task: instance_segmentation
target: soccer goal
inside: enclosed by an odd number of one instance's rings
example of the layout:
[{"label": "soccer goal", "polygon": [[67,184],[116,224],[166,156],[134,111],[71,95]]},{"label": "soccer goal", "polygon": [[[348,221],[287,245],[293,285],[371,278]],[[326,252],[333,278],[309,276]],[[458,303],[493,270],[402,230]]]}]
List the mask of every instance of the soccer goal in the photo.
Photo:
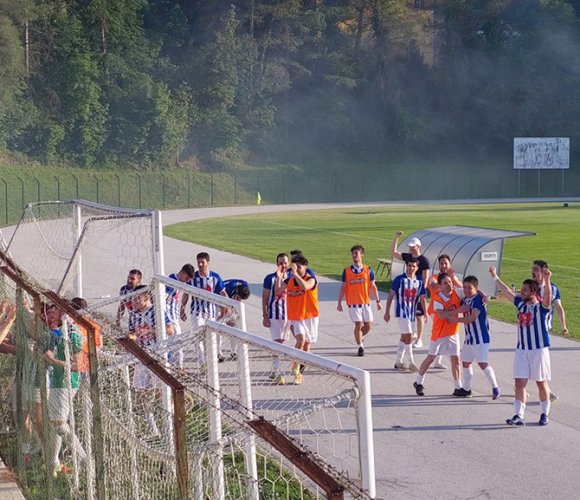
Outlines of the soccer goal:
[{"label": "soccer goal", "polygon": [[117,295],[122,282],[130,269],[138,268],[147,280],[155,274],[163,274],[163,254],[161,217],[158,211],[129,209],[98,204],[82,200],[74,200],[66,202],[51,201],[28,204],[8,243],[7,252],[16,258],[19,267],[45,287],[64,297],[82,296],[90,302]]}]

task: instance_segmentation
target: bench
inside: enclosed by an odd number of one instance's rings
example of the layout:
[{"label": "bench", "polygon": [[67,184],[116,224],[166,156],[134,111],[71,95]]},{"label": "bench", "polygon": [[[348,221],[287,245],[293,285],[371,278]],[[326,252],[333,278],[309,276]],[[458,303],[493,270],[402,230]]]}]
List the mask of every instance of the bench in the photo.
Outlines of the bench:
[{"label": "bench", "polygon": [[378,258],[377,272],[377,276],[380,275],[386,271],[387,273],[387,278],[391,277],[392,264],[392,260],[388,258]]}]

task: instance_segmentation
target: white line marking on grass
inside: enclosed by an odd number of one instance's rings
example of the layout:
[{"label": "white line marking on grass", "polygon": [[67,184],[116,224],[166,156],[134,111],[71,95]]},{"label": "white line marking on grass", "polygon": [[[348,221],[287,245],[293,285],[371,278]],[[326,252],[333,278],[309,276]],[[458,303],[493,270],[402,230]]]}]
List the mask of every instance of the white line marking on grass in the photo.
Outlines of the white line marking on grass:
[{"label": "white line marking on grass", "polygon": [[327,233],[344,236],[349,236],[359,238],[370,239],[387,242],[392,240],[383,238],[379,238],[370,236],[364,236],[359,234],[347,233],[335,231],[331,231],[318,228],[309,227],[303,226],[298,226],[290,225],[286,223],[282,223],[270,221],[266,221],[262,220],[261,223],[283,226],[289,228],[303,229],[308,230],[325,232]]},{"label": "white line marking on grass", "polygon": [[[555,268],[567,270],[572,271],[577,273],[578,269],[573,267],[558,265],[554,265],[550,264],[550,269]],[[532,262],[526,260],[503,257],[503,260],[507,260],[517,262],[525,263],[530,265],[531,267]]]}]

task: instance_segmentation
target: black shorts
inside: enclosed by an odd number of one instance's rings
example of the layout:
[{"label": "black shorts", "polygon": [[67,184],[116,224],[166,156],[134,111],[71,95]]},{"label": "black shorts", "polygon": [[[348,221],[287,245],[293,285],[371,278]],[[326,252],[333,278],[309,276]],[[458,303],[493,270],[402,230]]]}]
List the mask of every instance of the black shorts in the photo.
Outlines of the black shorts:
[{"label": "black shorts", "polygon": [[424,311],[420,302],[417,305],[416,312],[416,316],[423,316],[425,315],[425,311]]}]

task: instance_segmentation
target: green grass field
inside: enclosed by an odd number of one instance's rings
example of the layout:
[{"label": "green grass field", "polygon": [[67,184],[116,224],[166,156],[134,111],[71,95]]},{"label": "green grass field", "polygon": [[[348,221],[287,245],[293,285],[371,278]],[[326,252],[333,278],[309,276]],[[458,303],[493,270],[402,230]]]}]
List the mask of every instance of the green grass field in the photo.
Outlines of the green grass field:
[{"label": "green grass field", "polygon": [[[537,233],[537,236],[516,238],[505,242],[501,277],[508,284],[519,284],[530,275],[531,262],[535,259],[547,260],[553,273],[553,281],[559,286],[571,336],[580,339],[580,289],[580,268],[575,260],[580,242],[580,204],[572,204],[566,209],[559,203],[545,204],[531,203],[521,204],[448,205],[354,208],[246,216],[182,223],[166,228],[166,235],[272,263],[277,253],[300,248],[308,258],[312,268],[318,273],[339,279],[343,268],[350,262],[350,247],[360,242],[366,249],[365,262],[376,268],[377,258],[388,256],[393,233],[400,229],[406,234],[425,228],[457,224]],[[513,305],[493,300],[490,306],[490,315],[506,321],[514,321]],[[378,279],[381,290],[387,290],[391,283]],[[560,331],[559,322],[555,319],[555,330]]]}]

